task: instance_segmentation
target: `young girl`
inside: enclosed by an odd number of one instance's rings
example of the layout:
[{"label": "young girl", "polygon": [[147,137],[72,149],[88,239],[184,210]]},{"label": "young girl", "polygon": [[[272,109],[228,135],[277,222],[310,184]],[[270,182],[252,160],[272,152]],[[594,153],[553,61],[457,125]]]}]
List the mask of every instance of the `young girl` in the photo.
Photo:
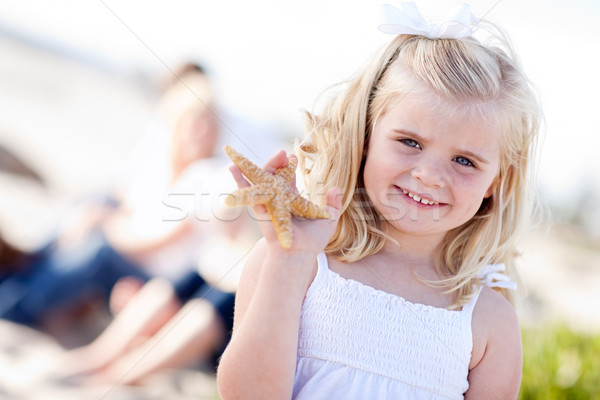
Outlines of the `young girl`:
[{"label": "young girl", "polygon": [[[282,250],[268,221],[261,223],[265,238],[250,254],[237,294],[233,336],[218,370],[218,384],[223,399],[517,399],[521,375],[521,346],[519,324],[506,289],[513,285],[501,271],[514,272],[518,233],[523,230],[532,211],[530,169],[539,116],[536,99],[507,42],[497,42],[505,48],[484,45],[470,35],[429,31],[418,34],[398,34],[369,67],[328,103],[320,115],[308,115],[308,138],[296,147],[307,191],[331,213],[332,220],[294,220],[292,249]],[[289,158],[281,151],[265,165],[270,172],[286,164]],[[238,169],[231,168],[239,187],[248,186]]]}]

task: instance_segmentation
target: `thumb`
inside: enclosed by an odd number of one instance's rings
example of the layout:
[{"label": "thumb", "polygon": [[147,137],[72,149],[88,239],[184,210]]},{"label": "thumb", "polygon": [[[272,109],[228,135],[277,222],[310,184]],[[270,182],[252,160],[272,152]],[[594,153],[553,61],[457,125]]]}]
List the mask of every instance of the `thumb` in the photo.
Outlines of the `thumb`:
[{"label": "thumb", "polygon": [[341,214],[342,209],[342,205],[341,192],[339,188],[333,187],[328,190],[325,209],[331,215],[331,220],[336,221],[338,220]]}]

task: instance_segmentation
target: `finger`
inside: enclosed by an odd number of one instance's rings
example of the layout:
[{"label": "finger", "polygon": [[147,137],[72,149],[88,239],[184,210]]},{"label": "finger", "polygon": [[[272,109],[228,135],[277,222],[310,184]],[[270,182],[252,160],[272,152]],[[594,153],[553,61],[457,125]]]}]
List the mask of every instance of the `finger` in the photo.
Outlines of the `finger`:
[{"label": "finger", "polygon": [[[229,167],[229,171],[230,171],[239,188],[244,188],[251,187],[251,185],[244,177],[241,171],[237,166],[234,165]],[[253,218],[258,221],[263,220],[269,220],[268,214],[264,205],[258,204],[251,207],[250,208]]]},{"label": "finger", "polygon": [[245,179],[241,171],[237,166],[233,165],[233,166],[229,167],[229,170],[237,184],[239,188],[242,188],[251,186],[249,182]]},{"label": "finger", "polygon": [[342,204],[341,193],[340,189],[336,187],[331,187],[328,191],[326,199],[326,205],[330,207],[332,207],[338,210],[341,210]]},{"label": "finger", "polygon": [[[252,186],[244,177],[241,171],[237,166],[233,165],[233,166],[229,167],[229,171],[230,171],[239,188],[244,188]],[[269,217],[265,207],[259,204],[260,205],[255,205],[250,208],[253,214],[253,218],[258,221],[267,219],[269,221]]]},{"label": "finger", "polygon": [[341,214],[342,208],[342,197],[340,189],[335,187],[329,189],[326,198],[326,204],[325,208],[331,216],[331,220],[338,220]]},{"label": "finger", "polygon": [[268,172],[273,173],[279,168],[283,167],[287,165],[289,161],[285,151],[281,150],[271,157],[264,165],[263,170]]}]

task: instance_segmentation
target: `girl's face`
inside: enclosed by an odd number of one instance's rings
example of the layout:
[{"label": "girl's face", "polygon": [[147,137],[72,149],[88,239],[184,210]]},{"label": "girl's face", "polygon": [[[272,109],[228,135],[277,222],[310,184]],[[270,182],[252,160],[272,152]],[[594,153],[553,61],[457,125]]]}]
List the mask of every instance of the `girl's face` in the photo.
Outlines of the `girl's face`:
[{"label": "girl's face", "polygon": [[[485,121],[462,115],[458,106],[451,104],[429,92],[408,94],[393,105],[377,120],[371,135],[363,177],[366,190],[371,201],[387,221],[389,234],[394,236],[394,232],[415,235],[436,235],[440,240],[446,232],[469,221],[479,209],[484,198],[491,196],[499,169],[500,153],[500,129]],[[456,110],[453,114],[444,110]]]}]

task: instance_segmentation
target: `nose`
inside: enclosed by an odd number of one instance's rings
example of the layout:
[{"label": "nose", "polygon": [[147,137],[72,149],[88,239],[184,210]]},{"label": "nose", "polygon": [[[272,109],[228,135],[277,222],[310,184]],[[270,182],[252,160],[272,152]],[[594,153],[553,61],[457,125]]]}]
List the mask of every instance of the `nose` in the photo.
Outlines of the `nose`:
[{"label": "nose", "polygon": [[433,188],[440,188],[444,186],[446,181],[445,172],[442,161],[433,157],[422,157],[413,168],[410,175],[426,187]]}]

